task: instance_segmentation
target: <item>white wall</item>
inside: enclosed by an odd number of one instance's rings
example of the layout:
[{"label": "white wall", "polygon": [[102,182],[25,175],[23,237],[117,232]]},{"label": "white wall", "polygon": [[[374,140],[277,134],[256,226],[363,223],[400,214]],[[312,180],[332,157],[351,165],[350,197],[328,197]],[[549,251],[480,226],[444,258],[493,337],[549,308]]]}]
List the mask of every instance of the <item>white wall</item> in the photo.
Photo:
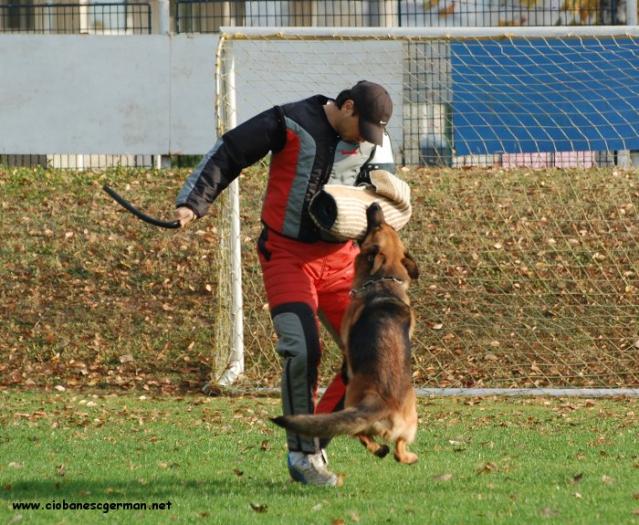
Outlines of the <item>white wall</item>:
[{"label": "white wall", "polygon": [[210,150],[216,140],[216,123],[215,100],[216,95],[215,64],[215,55],[219,39],[217,35],[171,35],[171,77],[169,145],[168,153],[183,154],[202,154]]},{"label": "white wall", "polygon": [[214,75],[217,35],[177,36],[160,35],[112,36],[80,35],[37,35],[7,34],[0,37],[0,154],[84,153],[119,154],[163,154],[172,153],[195,154],[206,152],[215,141],[215,80]]},{"label": "white wall", "polygon": [[[131,35],[125,36],[0,34],[0,154],[135,154],[140,155],[203,154],[215,143],[215,60],[218,35]],[[234,42],[238,123],[273,105],[286,103],[319,93],[332,96],[363,78],[379,82],[388,88],[395,103],[394,116],[388,127],[396,150],[402,145],[402,48],[399,42],[329,42],[311,44],[306,42]]]}]

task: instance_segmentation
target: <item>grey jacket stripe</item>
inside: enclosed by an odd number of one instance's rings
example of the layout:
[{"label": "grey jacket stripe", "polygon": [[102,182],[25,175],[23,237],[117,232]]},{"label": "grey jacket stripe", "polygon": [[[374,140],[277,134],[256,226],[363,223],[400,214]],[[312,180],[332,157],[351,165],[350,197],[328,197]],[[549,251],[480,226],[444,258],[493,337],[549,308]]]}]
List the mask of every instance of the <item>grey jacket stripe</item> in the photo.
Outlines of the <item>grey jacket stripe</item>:
[{"label": "grey jacket stripe", "polygon": [[297,166],[296,167],[296,176],[290,191],[285,214],[283,229],[282,233],[287,236],[297,238],[299,234],[305,197],[311,174],[316,153],[316,145],[314,140],[309,133],[292,119],[285,117],[287,127],[293,131],[299,137],[300,143],[300,148]]},{"label": "grey jacket stripe", "polygon": [[223,140],[220,138],[213,147],[201,160],[189,176],[182,187],[176,199],[176,204],[179,206],[187,202],[189,195],[193,190],[202,174],[205,167],[211,158],[219,149],[223,145]]}]

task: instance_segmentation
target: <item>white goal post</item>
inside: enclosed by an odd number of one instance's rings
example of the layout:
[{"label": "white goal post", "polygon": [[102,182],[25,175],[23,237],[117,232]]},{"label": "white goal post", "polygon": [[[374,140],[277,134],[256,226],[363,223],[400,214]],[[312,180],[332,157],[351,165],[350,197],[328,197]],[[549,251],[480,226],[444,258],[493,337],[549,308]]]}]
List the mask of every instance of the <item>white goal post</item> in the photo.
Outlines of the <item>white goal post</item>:
[{"label": "white goal post", "polygon": [[[632,26],[537,27],[335,28],[221,27],[216,70],[218,90],[216,103],[219,134],[272,105],[288,102],[317,93],[332,95],[363,78],[383,83],[392,94],[396,108],[389,128],[399,163],[450,166],[466,165],[468,159],[491,164],[497,155],[502,166],[545,167],[551,158],[554,167],[591,167],[609,163],[629,167],[639,159],[632,151],[639,150],[639,27]],[[225,353],[213,383],[230,386],[244,370],[241,246],[238,181],[233,183],[228,194],[230,221],[227,244],[231,289],[219,287],[220,312],[229,313],[218,333],[217,353]]]}]

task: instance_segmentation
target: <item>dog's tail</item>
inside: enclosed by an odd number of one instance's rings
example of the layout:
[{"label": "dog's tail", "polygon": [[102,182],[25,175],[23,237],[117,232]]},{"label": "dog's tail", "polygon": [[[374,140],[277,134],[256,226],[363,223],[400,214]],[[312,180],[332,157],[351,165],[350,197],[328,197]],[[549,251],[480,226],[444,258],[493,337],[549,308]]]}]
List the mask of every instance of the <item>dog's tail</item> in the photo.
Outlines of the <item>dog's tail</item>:
[{"label": "dog's tail", "polygon": [[386,415],[389,411],[379,396],[375,395],[368,395],[360,404],[329,414],[303,415],[280,416],[271,419],[275,424],[299,434],[315,437],[331,437],[342,434],[353,435],[363,432]]}]

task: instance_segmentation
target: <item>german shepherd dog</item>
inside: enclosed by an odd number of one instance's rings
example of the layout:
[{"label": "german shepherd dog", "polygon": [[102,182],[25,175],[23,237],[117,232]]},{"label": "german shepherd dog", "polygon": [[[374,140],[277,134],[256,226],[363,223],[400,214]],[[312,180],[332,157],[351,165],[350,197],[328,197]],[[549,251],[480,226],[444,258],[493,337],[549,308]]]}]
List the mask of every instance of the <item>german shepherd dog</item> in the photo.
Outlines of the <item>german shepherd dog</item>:
[{"label": "german shepherd dog", "polygon": [[384,221],[383,211],[376,202],[367,208],[367,229],[355,262],[355,276],[351,302],[345,314],[341,330],[341,337],[345,347],[345,362],[347,377],[345,409],[331,414],[281,416],[272,419],[276,424],[303,435],[326,438],[342,434],[355,435],[371,453],[383,459],[388,453],[390,447],[375,442],[375,435],[395,444],[394,458],[400,463],[412,464],[417,461],[417,455],[408,451],[407,446],[414,441],[417,427],[416,397],[411,378],[411,340],[415,319],[407,293],[409,282],[419,277],[416,263],[404,247],[395,230]]}]

